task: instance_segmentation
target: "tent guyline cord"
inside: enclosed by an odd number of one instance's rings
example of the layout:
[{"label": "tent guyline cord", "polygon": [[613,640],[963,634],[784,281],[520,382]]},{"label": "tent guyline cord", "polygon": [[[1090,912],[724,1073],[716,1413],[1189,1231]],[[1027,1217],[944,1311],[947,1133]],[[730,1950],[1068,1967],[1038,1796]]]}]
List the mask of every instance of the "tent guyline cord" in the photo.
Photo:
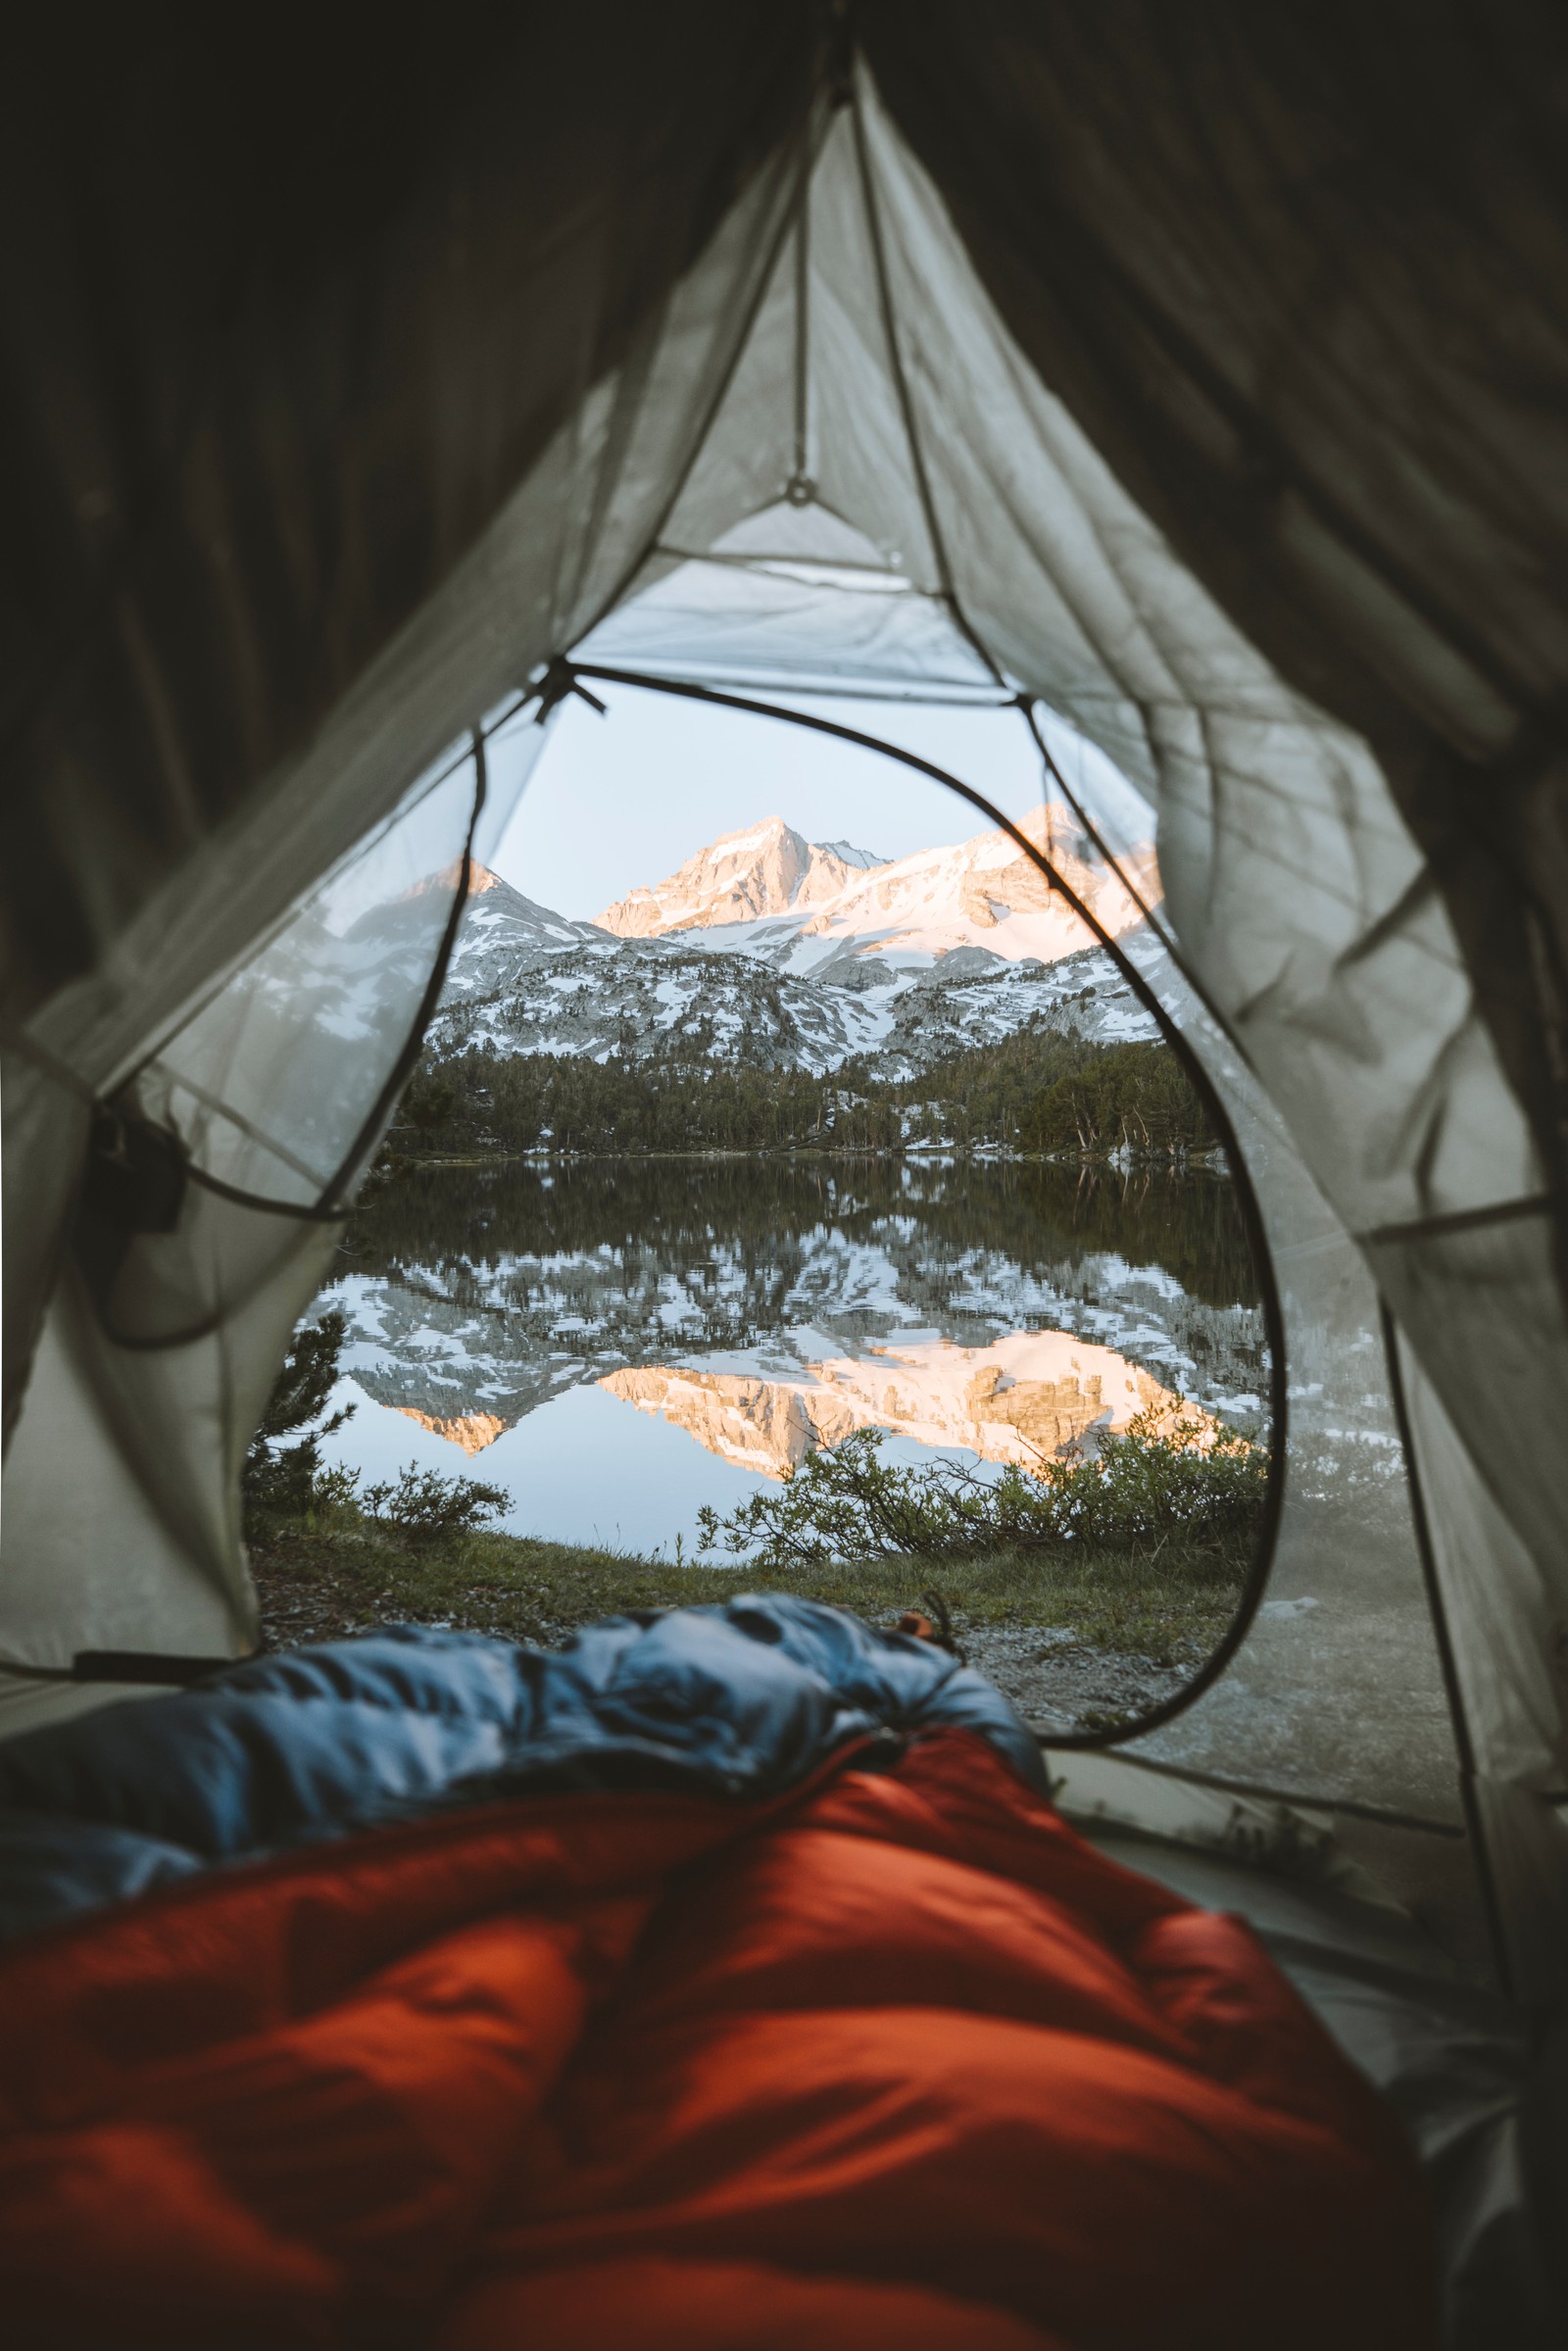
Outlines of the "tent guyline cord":
[{"label": "tent guyline cord", "polygon": [[1250,1631],[1272,1566],[1283,1510],[1288,1411],[1288,1388],[1283,1309],[1259,1203],[1230,1115],[1210,1077],[1141,974],[1102,924],[1015,823],[1000,812],[977,789],[916,754],[836,720],[689,682],[586,663],[567,662],[571,676],[663,694],[780,721],[856,745],[913,769],[955,794],[1002,829],[1062,898],[1106,952],[1182,1064],[1227,1153],[1259,1281],[1270,1362],[1270,1460],[1256,1552],[1235,1614],[1224,1636],[1190,1683],[1125,1730],[1054,1735],[1041,1742],[1062,1750],[1105,1748],[1155,1730],[1184,1711],[1223,1675]]},{"label": "tent guyline cord", "polygon": [[1407,1394],[1399,1358],[1397,1326],[1388,1302],[1380,1297],[1379,1311],[1393,1408],[1405,1465],[1413,1532],[1459,1765],[1459,1792],[1495,1966],[1501,1987],[1510,2000],[1517,1995],[1492,1853],[1477,1794],[1478,1766],[1437,1558],[1415,1446]]}]

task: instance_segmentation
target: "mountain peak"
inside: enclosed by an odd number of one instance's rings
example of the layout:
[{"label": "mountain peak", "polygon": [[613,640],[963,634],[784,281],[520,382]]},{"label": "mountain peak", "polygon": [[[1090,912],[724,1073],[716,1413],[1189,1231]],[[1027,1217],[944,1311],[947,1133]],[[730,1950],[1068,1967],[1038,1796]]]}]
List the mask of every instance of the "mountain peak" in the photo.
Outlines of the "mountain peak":
[{"label": "mountain peak", "polygon": [[[1034,960],[1049,963],[1089,944],[1090,934],[1008,832],[999,829],[889,862],[843,841],[811,844],[775,814],[712,841],[658,885],[635,889],[596,918],[603,930],[626,938],[704,930],[726,934],[712,942],[718,949],[742,948],[798,972],[842,965],[845,955],[877,956],[882,967],[923,968],[961,947],[977,947],[1003,961]],[[1091,846],[1069,808],[1052,804],[1021,816],[1014,830],[1046,851],[1054,869],[1113,933],[1129,927],[1140,908],[1116,876],[1091,860]],[[1140,886],[1158,888],[1152,846],[1133,852],[1128,863]]]},{"label": "mountain peak", "polygon": [[691,929],[722,927],[825,905],[840,895],[849,882],[882,862],[843,843],[826,845],[808,842],[776,813],[711,842],[655,887],[638,887],[595,918],[601,927],[619,936],[655,936]]},{"label": "mountain peak", "polygon": [[814,844],[810,845],[825,855],[837,857],[845,865],[858,870],[872,870],[891,861],[859,848],[844,840]]}]

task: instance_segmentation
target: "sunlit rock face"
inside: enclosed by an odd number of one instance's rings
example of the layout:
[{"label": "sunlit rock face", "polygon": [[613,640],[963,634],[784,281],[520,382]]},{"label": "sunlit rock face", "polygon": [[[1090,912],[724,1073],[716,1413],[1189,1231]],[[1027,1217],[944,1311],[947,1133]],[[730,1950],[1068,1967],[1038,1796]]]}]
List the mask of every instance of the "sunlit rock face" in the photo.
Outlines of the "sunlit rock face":
[{"label": "sunlit rock face", "polygon": [[684,1430],[708,1450],[741,1468],[771,1477],[781,1477],[818,1444],[835,1444],[862,1424],[850,1403],[809,1384],[770,1381],[752,1375],[637,1367],[609,1374],[598,1384],[614,1396]]},{"label": "sunlit rock face", "polygon": [[776,815],[759,824],[725,836],[698,852],[674,873],[656,886],[638,888],[597,917],[599,926],[619,936],[649,937],[697,928],[734,924],[833,903],[867,869],[883,862],[847,844],[821,845],[808,841]]},{"label": "sunlit rock face", "polygon": [[706,1448],[748,1470],[782,1478],[817,1444],[835,1445],[857,1428],[878,1427],[931,1447],[962,1447],[990,1461],[1031,1466],[1092,1450],[1102,1435],[1122,1432],[1139,1413],[1168,1425],[1183,1415],[1182,1398],[1124,1357],[1060,1331],[1016,1332],[983,1349],[944,1342],[895,1344],[820,1361],[807,1380],[791,1381],[658,1366],[614,1371],[598,1383],[612,1394],[685,1430]]},{"label": "sunlit rock face", "polygon": [[505,1433],[513,1423],[491,1414],[476,1413],[447,1418],[441,1418],[405,1405],[393,1407],[409,1419],[472,1456],[483,1450]]},{"label": "sunlit rock face", "polygon": [[[778,816],[702,849],[672,875],[654,887],[637,889],[599,915],[599,927],[619,936],[649,938],[698,930],[713,934],[712,946],[763,957],[789,972],[846,983],[848,961],[871,958],[884,967],[883,981],[931,967],[956,953],[981,951],[989,967],[1028,960],[1049,964],[1086,949],[1093,935],[1012,837],[999,829],[892,861],[877,860],[846,844],[808,843]],[[1022,818],[1018,827],[1108,932],[1117,936],[1141,921],[1143,909],[1119,878],[1091,857],[1089,844],[1068,808],[1052,804]],[[1147,902],[1160,893],[1152,847],[1126,860],[1135,888]]]}]

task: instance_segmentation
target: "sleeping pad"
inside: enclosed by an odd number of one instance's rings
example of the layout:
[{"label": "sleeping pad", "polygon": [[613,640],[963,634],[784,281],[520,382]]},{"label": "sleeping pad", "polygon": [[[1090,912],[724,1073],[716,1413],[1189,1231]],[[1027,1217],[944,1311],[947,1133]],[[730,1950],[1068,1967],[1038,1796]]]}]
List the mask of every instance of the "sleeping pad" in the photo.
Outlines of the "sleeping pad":
[{"label": "sleeping pad", "polygon": [[1423,2193],[1396,2127],[1237,1920],[1200,1911],[1096,1853],[1053,1812],[1036,1746],[1000,1694],[938,1648],[793,1598],[752,1598],[598,1626],[556,1655],[416,1628],[247,1663],[172,1696],[129,1701],[0,1744],[0,2291],[13,2341],[37,2346],[430,2346],[430,2351],[1124,2351],[1155,2343],[1172,2351],[1402,2351],[1433,2339]]}]

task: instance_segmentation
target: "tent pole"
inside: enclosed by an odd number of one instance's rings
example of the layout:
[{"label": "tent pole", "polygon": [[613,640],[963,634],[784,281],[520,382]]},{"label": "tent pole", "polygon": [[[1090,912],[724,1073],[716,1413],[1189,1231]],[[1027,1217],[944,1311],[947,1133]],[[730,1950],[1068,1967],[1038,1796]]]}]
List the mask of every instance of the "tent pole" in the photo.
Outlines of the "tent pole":
[{"label": "tent pole", "polygon": [[795,344],[793,369],[793,473],[785,495],[806,504],[811,494],[809,466],[809,223],[810,185],[814,162],[811,122],[808,116],[803,126],[800,179],[796,202],[794,265]]}]

